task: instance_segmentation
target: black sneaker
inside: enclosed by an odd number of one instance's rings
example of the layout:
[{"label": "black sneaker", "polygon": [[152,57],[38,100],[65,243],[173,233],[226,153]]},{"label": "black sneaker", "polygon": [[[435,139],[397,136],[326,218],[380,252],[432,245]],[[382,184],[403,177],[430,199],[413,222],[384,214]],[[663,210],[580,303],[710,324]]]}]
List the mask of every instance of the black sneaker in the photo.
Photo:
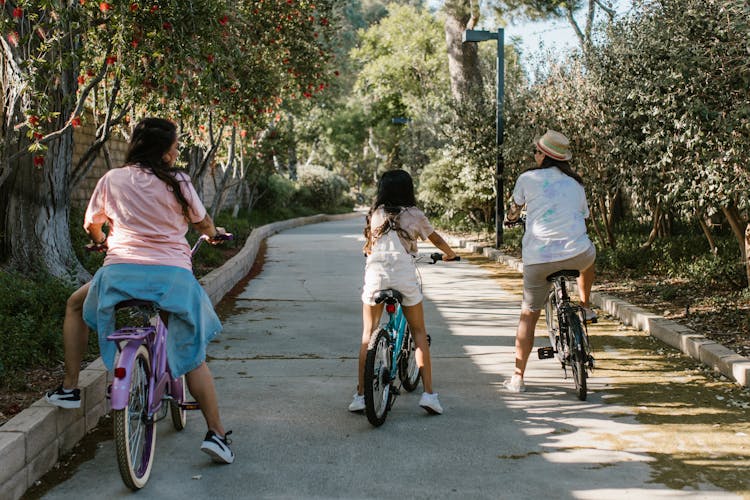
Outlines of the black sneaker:
[{"label": "black sneaker", "polygon": [[51,404],[66,409],[75,409],[80,408],[81,400],[80,395],[80,391],[78,388],[70,390],[64,390],[61,384],[57,389],[49,391],[45,394],[45,400]]},{"label": "black sneaker", "polygon": [[224,437],[219,437],[214,431],[210,430],[207,433],[201,446],[201,451],[211,456],[214,462],[228,464],[234,463],[234,455],[229,446],[232,442],[226,437],[232,433],[232,431],[227,431]]}]

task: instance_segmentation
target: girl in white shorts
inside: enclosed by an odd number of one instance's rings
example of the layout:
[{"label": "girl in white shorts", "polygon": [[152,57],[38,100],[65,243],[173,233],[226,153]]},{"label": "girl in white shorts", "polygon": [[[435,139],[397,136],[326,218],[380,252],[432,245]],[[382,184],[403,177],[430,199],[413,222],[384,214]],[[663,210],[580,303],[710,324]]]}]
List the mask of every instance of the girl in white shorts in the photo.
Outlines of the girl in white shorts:
[{"label": "girl in white shorts", "polygon": [[431,364],[422,304],[423,299],[414,260],[417,254],[417,239],[428,240],[445,254],[444,260],[455,260],[456,254],[432,226],[422,211],[415,206],[414,185],[411,177],[405,170],[392,170],[383,174],[378,184],[377,196],[367,216],[364,233],[366,241],[364,249],[367,259],[362,297],[363,307],[363,331],[359,354],[358,386],[348,410],[358,412],[365,409],[363,380],[366,356],[371,334],[378,325],[383,312],[384,304],[375,304],[374,295],[379,290],[391,288],[399,291],[403,295],[402,309],[416,344],[416,360],[420,368],[424,390],[419,405],[431,414],[439,414],[443,412],[437,393],[433,393],[431,374]]}]

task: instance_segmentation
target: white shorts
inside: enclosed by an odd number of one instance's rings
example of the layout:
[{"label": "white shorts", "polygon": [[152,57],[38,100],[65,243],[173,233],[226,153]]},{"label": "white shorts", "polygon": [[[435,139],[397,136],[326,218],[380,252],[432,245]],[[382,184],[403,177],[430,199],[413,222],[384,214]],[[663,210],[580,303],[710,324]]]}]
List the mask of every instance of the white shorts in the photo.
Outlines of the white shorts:
[{"label": "white shorts", "polygon": [[368,260],[365,270],[364,284],[361,299],[363,303],[371,306],[375,305],[374,296],[379,290],[388,289],[394,289],[400,292],[403,298],[402,305],[407,306],[413,306],[423,302],[423,296],[421,290],[421,285],[417,276],[416,267],[413,261],[398,260],[389,262]]}]

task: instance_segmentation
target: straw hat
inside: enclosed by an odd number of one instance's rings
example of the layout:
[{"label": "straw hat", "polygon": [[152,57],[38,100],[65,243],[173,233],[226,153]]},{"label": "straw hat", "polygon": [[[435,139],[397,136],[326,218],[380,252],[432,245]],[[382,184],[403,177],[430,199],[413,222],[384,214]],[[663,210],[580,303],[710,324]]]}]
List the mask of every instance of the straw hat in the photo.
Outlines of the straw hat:
[{"label": "straw hat", "polygon": [[570,144],[568,138],[562,134],[549,128],[544,135],[535,140],[535,145],[546,155],[554,159],[562,161],[569,161],[572,157],[572,153],[570,149]]}]

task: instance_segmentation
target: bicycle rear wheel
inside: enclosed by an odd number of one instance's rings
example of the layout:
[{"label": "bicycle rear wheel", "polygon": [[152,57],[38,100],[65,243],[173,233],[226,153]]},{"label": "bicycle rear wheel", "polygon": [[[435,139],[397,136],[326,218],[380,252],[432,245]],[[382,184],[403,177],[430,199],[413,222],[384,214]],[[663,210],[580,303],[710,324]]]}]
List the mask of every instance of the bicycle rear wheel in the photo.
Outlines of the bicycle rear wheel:
[{"label": "bicycle rear wheel", "polygon": [[585,401],[587,397],[587,378],[588,356],[584,344],[584,332],[579,316],[574,312],[570,312],[568,316],[569,328],[571,344],[571,368],[573,373],[577,396],[579,400]]},{"label": "bicycle rear wheel", "polygon": [[545,317],[550,343],[555,353],[555,357],[563,364],[563,355],[560,343],[559,342],[560,331],[557,313],[556,298],[554,287],[550,292],[545,305]]},{"label": "bicycle rear wheel", "polygon": [[113,419],[115,447],[119,470],[122,479],[126,486],[133,490],[137,490],[144,487],[150,476],[154,456],[156,435],[154,420],[148,418],[148,401],[149,381],[151,373],[150,355],[146,346],[141,345],[138,350],[131,366],[130,393],[127,407],[121,410],[113,410]]},{"label": "bicycle rear wheel", "polygon": [[402,351],[403,353],[399,361],[399,377],[405,390],[412,393],[418,386],[421,376],[421,374],[416,359],[416,346],[408,325],[405,330]]},{"label": "bicycle rear wheel", "polygon": [[187,387],[184,374],[180,377],[173,380],[172,387],[172,393],[173,399],[170,399],[169,403],[172,422],[175,430],[180,431],[184,429],[186,425],[187,415],[187,411],[179,405],[186,400]]},{"label": "bicycle rear wheel", "polygon": [[384,424],[390,405],[390,381],[391,357],[389,335],[386,330],[381,329],[376,334],[367,352],[364,375],[365,412],[369,422],[376,427]]}]

